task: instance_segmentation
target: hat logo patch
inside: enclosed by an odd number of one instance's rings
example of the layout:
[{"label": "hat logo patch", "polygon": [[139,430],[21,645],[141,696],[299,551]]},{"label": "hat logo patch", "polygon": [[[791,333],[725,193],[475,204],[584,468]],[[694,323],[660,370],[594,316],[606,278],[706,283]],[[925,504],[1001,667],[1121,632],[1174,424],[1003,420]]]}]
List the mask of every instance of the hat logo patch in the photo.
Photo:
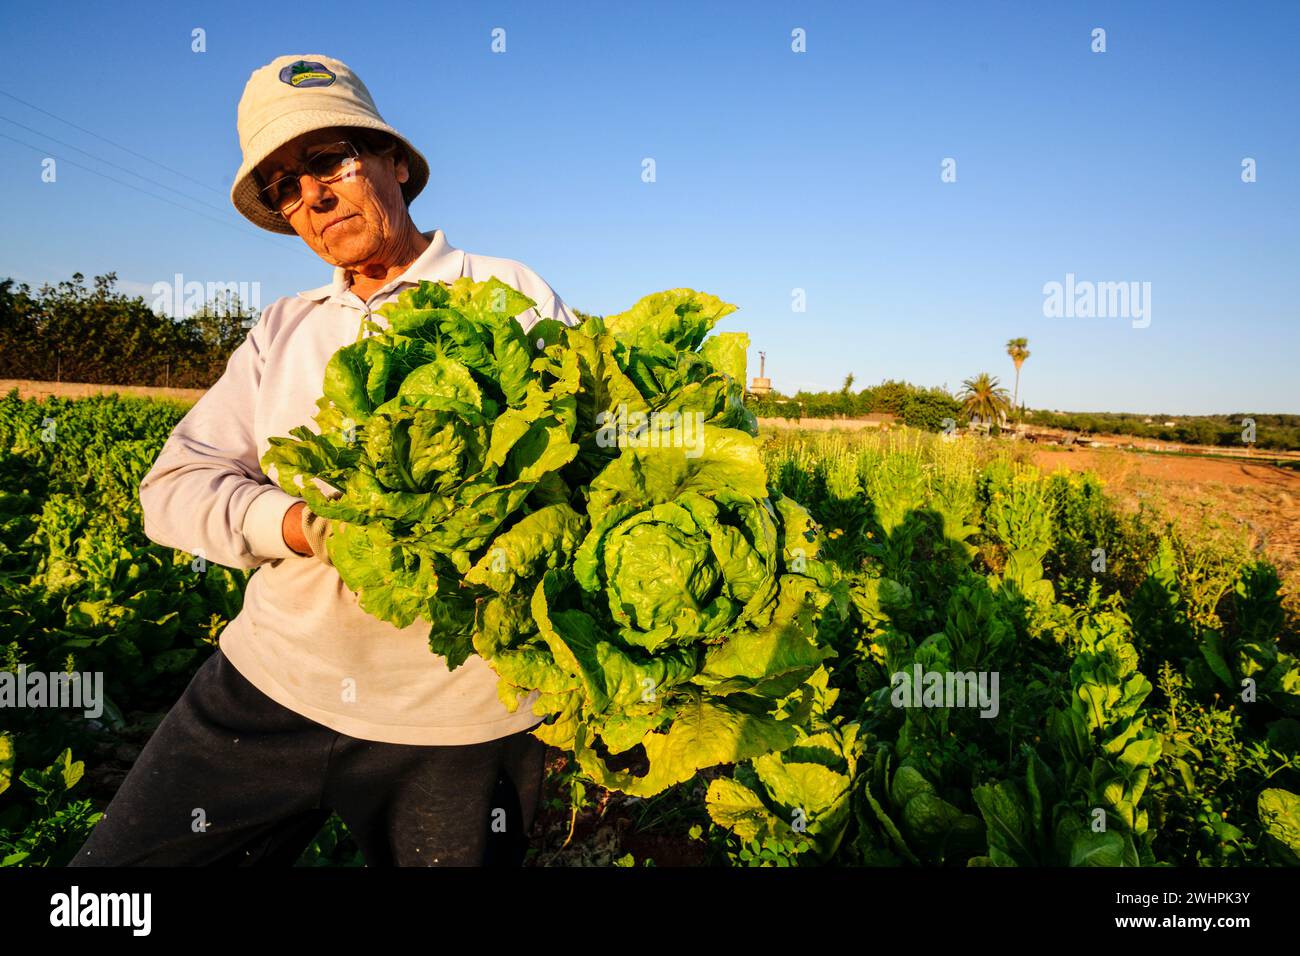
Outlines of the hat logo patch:
[{"label": "hat logo patch", "polygon": [[279,80],[296,88],[328,86],[335,82],[336,75],[321,63],[317,61],[310,61],[300,60],[282,68],[279,74]]}]

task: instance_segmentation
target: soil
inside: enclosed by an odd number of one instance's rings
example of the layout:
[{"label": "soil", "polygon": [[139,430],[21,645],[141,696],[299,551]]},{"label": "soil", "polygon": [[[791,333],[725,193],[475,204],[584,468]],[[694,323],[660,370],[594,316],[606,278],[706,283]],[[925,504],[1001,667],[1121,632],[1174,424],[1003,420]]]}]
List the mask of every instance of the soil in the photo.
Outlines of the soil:
[{"label": "soil", "polygon": [[805,418],[796,420],[780,418],[757,418],[760,428],[780,430],[811,431],[857,431],[865,429],[880,429],[889,430],[889,424],[880,420],[852,418],[831,419],[821,418]]},{"label": "soil", "polygon": [[[573,833],[569,838],[571,819],[566,790],[561,787],[559,776],[570,758],[557,748],[548,748],[545,785],[531,835],[532,850],[525,866],[609,866],[630,853],[636,866],[651,865],[658,867],[703,866],[709,864],[709,849],[705,841],[690,839],[688,821],[663,827],[639,825],[643,818],[654,815],[646,812],[647,801],[620,793],[588,787],[588,796],[594,803],[572,819]],[[704,793],[710,780],[720,772],[721,768],[712,768],[699,774],[695,786],[679,798],[703,820],[704,814]]]},{"label": "soil", "polygon": [[124,396],[159,399],[169,399],[191,403],[196,402],[204,393],[205,389],[192,389],[112,385],[81,383],[0,379],[0,395],[5,395],[12,389],[17,388],[21,398],[38,400],[53,396],[72,399],[89,397],[94,395],[116,393]]},{"label": "soil", "polygon": [[1212,524],[1239,528],[1251,548],[1264,553],[1277,567],[1293,600],[1300,596],[1300,470],[1259,461],[1246,461],[1175,454],[1155,454],[1111,448],[1078,448],[1074,450],[1036,447],[1028,455],[1040,468],[1048,472],[1061,468],[1077,471],[1092,470],[1106,482],[1110,491],[1132,506],[1143,499],[1164,505],[1174,520],[1203,527]]}]

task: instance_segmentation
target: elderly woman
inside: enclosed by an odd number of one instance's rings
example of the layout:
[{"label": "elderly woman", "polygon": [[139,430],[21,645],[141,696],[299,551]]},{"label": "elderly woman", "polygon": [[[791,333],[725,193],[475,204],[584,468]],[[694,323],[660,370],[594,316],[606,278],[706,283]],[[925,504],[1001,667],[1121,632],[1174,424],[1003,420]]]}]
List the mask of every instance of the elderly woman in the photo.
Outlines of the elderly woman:
[{"label": "elderly woman", "polygon": [[298,237],[335,272],[332,283],[272,302],[231,357],[225,372],[177,426],[139,490],[148,537],[227,567],[254,568],[241,610],[146,747],[73,865],[293,863],[334,810],[344,820],[370,865],[466,865],[521,862],[542,781],[544,746],[528,731],[539,722],[527,700],[513,715],[498,701],[496,674],[477,656],[453,672],[428,647],[426,622],[403,629],[367,616],[330,563],[324,546],[328,523],[270,481],[258,464],[272,437],[312,422],[327,360],[338,348],[356,339],[363,319],[418,281],[499,278],[534,299],[536,307],[518,318],[527,327],[546,316],[575,325],[573,315],[545,282],[519,262],[470,254],[451,246],[442,231],[420,232],[407,208],[429,178],[425,157],[381,118],[364,84],[345,64],[322,55],[280,57],[252,74],[238,107],[242,161],[230,195],[238,211],[261,228]]}]

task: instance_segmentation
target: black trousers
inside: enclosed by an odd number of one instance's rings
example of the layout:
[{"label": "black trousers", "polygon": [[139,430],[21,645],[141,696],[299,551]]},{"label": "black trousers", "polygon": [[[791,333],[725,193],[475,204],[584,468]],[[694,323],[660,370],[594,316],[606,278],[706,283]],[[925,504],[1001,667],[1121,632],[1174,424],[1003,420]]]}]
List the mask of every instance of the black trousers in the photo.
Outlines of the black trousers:
[{"label": "black trousers", "polygon": [[179,700],[159,725],[71,866],[160,865],[292,865],[335,810],[359,844],[367,866],[519,865],[523,860],[543,781],[545,745],[526,731],[480,744],[445,746],[400,745],[357,739],[334,731],[275,702],[246,680],[219,650],[201,666]]}]

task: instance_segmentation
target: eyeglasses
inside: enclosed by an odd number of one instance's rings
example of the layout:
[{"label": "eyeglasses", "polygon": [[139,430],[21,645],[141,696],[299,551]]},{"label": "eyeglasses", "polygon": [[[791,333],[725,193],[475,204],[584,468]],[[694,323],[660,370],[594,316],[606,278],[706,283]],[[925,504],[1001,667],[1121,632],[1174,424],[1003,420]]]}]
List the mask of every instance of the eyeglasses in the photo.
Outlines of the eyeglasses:
[{"label": "eyeglasses", "polygon": [[350,142],[343,141],[322,147],[308,157],[299,170],[281,176],[259,190],[259,198],[267,208],[287,218],[302,201],[300,178],[304,171],[321,184],[334,182],[352,170],[360,157],[359,151]]}]

